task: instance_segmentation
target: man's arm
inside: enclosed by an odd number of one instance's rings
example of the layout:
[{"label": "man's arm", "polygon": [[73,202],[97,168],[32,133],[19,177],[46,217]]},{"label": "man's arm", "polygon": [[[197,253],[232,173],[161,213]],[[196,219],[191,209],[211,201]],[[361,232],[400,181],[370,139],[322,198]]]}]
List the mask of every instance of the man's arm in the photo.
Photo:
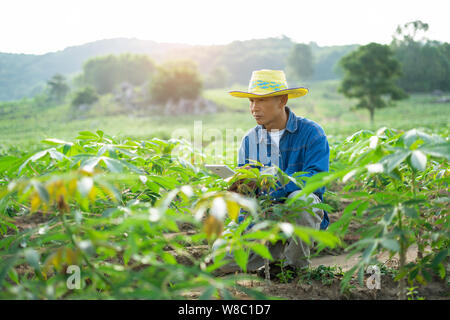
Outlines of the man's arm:
[{"label": "man's arm", "polygon": [[[313,139],[311,143],[306,147],[305,156],[305,163],[304,167],[302,171],[308,172],[299,176],[300,177],[304,176],[306,177],[310,177],[319,172],[329,172],[329,155],[330,153],[329,146],[326,135],[321,134]],[[287,197],[289,193],[300,189],[301,188],[291,181],[287,185],[274,191],[270,194],[272,199],[278,199],[283,197]],[[295,172],[285,172],[291,177]]]},{"label": "man's arm", "polygon": [[243,136],[245,137],[241,140],[241,144],[238,153],[238,167],[243,167],[244,165],[249,163],[248,156],[248,152],[249,148],[248,145],[249,141],[248,136]]},{"label": "man's arm", "polygon": [[[250,181],[245,184],[247,186],[244,186],[244,180],[236,180],[227,190],[230,191],[246,195],[251,195],[257,188],[256,181]],[[241,144],[238,153],[238,162],[237,167],[248,169],[252,167],[249,163],[248,154],[249,147],[248,144],[248,136],[243,136],[245,137],[241,140]]]}]

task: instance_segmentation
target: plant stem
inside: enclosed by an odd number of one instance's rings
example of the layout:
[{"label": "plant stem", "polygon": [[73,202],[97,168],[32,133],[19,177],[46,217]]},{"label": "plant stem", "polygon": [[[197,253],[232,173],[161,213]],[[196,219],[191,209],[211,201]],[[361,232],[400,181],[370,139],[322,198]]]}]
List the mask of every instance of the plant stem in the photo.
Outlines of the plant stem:
[{"label": "plant stem", "polygon": [[270,272],[269,268],[270,268],[269,264],[269,260],[266,258],[264,259],[265,267],[265,280],[266,280],[269,285],[270,283]]},{"label": "plant stem", "polygon": [[74,236],[70,228],[66,223],[65,219],[64,218],[64,214],[60,211],[60,215],[62,223],[65,229],[69,236],[71,242],[74,247],[79,250],[80,254],[85,262],[92,270],[95,273],[106,283],[110,286],[112,286],[112,283],[102,274],[96,270],[96,269],[90,262],[79,246],[77,244],[74,238]]},{"label": "plant stem", "polygon": [[[403,234],[402,221],[402,217],[401,210],[398,209],[397,212],[399,221],[398,224],[400,232],[400,238],[399,267],[399,271],[400,273],[403,269],[405,265],[406,259],[405,244],[405,240]],[[399,281],[399,297],[398,295],[399,300],[406,300],[405,284],[405,280],[403,276]]]},{"label": "plant stem", "polygon": [[[265,274],[265,279],[267,283],[268,284],[272,283],[270,281],[270,272],[269,259],[265,258],[264,260],[265,268],[264,266]],[[266,246],[268,242],[266,240],[265,244]]]},{"label": "plant stem", "polygon": [[37,176],[41,175],[34,169],[34,167],[30,164],[32,163],[28,162],[28,165]]},{"label": "plant stem", "polygon": [[[417,243],[418,247],[417,248],[417,259],[422,261],[423,257],[422,238],[422,230],[420,226],[419,225],[417,232]],[[417,198],[416,197],[416,175],[414,171],[412,171],[412,187],[413,199]],[[420,219],[420,209],[418,213]]]}]

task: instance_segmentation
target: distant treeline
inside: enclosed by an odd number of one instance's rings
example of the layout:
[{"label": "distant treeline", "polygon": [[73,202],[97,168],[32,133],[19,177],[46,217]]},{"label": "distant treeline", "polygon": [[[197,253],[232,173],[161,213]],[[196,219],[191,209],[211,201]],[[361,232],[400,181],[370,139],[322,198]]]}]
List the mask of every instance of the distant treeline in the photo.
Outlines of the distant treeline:
[{"label": "distant treeline", "polygon": [[[76,86],[81,74],[88,83],[96,82],[95,77],[104,78],[104,87],[97,86],[98,93],[111,92],[120,81],[126,81],[133,85],[138,85],[148,80],[154,70],[156,64],[181,59],[195,62],[203,78],[204,88],[224,87],[236,84],[247,85],[252,71],[264,68],[285,70],[292,84],[307,80],[322,80],[337,79],[341,77],[341,72],[338,68],[338,61],[344,56],[356,49],[359,45],[320,47],[316,43],[302,44],[293,42],[290,38],[284,36],[280,38],[272,38],[243,41],[235,41],[227,45],[197,46],[159,43],[134,39],[120,39],[104,40],[66,49],[62,51],[43,55],[5,54],[0,52],[0,101],[12,100],[34,95],[44,89],[48,80],[56,73],[64,74],[68,79],[72,78],[71,84]],[[417,41],[414,37],[417,31],[426,31],[429,25],[423,24],[415,27],[413,35],[407,33],[406,28],[397,30],[398,37],[393,40],[390,46],[401,65],[403,74],[397,84],[408,92],[429,92],[435,90],[450,91],[450,44],[433,41]],[[111,55],[126,52],[138,53],[148,55],[149,59],[118,60]]]},{"label": "distant treeline", "polygon": [[409,92],[430,92],[435,90],[450,91],[450,43],[440,43],[436,41],[429,41],[425,43],[413,42],[403,43],[398,46],[392,46],[396,57],[401,62],[403,75],[399,78],[398,82],[399,86]]},{"label": "distant treeline", "polygon": [[[147,54],[156,64],[167,60],[190,59],[197,63],[198,69],[205,79],[205,87],[216,87],[235,84],[246,84],[253,70],[263,68],[286,69],[288,58],[296,44],[287,37],[240,41],[235,41],[227,45],[201,46],[196,46],[158,43],[133,39],[115,39],[98,41],[79,46],[68,48],[62,51],[40,55],[12,54],[0,53],[0,101],[17,99],[27,96],[32,96],[43,90],[48,80],[57,73],[65,75],[70,78],[75,77],[82,71],[83,65],[89,59],[110,54],[133,53]],[[358,45],[321,47],[314,43],[309,44],[314,60],[314,73],[311,79],[316,80],[334,79],[339,78],[334,69],[338,60],[347,53],[355,49]]]}]

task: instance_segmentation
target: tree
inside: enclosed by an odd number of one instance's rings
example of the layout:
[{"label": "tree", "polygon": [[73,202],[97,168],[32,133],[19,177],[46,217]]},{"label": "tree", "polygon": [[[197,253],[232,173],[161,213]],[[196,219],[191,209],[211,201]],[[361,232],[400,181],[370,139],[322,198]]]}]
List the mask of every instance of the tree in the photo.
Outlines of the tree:
[{"label": "tree", "polygon": [[72,106],[74,107],[78,107],[81,105],[90,105],[96,102],[99,98],[98,94],[97,93],[93,87],[88,86],[78,90],[75,94],[72,100]]},{"label": "tree", "polygon": [[66,78],[63,75],[59,74],[55,74],[51,79],[47,81],[47,85],[49,86],[49,99],[58,103],[62,102],[70,90],[70,89],[66,82]]},{"label": "tree", "polygon": [[223,88],[227,86],[229,82],[230,77],[230,73],[226,68],[222,66],[219,66],[215,68],[208,74],[207,79],[205,84],[207,88]]},{"label": "tree", "polygon": [[86,61],[83,66],[83,82],[94,87],[100,95],[113,92],[115,88],[123,82],[127,82],[136,86],[150,80],[156,68],[155,63],[147,55],[141,54],[128,54],[115,55],[110,55],[93,58]]},{"label": "tree", "polygon": [[288,57],[287,62],[287,66],[292,74],[299,79],[302,80],[310,79],[314,72],[314,62],[313,58],[312,51],[309,45],[303,44],[296,44],[292,49]]},{"label": "tree", "polygon": [[181,98],[194,99],[200,95],[202,88],[202,81],[199,72],[198,72],[196,63],[190,60],[176,60],[174,61],[165,62],[163,65],[159,66],[156,74],[150,86],[150,91],[153,101],[160,103],[165,103],[171,99],[178,102]]},{"label": "tree", "polygon": [[450,86],[450,53],[448,49],[449,44],[427,39],[424,35],[419,39],[419,34],[425,34],[429,27],[426,23],[419,20],[406,23],[403,27],[398,25],[396,32],[393,36],[391,46],[396,58],[400,61],[403,75],[397,82],[400,87],[409,92],[429,92],[437,89],[447,91]]},{"label": "tree", "polygon": [[388,46],[375,43],[371,43],[363,46],[343,57],[339,62],[344,72],[344,76],[342,81],[339,86],[338,91],[351,98],[358,98],[359,102],[355,108],[364,108],[369,110],[371,123],[373,124],[375,109],[393,105],[393,101],[406,98],[407,96],[402,89],[396,86],[395,81],[401,74],[400,63],[393,57],[393,53]]},{"label": "tree", "polygon": [[[424,33],[429,30],[429,25],[419,20],[408,22],[402,26],[398,25],[395,33],[393,36],[392,44],[396,44],[416,42],[417,40],[416,38],[418,34],[422,32]],[[425,42],[428,40],[424,35],[420,40]]]}]

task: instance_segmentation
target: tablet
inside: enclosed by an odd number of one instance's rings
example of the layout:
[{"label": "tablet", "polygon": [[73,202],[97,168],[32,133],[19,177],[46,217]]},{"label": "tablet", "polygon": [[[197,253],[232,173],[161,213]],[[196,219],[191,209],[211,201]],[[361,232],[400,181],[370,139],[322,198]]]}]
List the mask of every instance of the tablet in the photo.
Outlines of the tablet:
[{"label": "tablet", "polygon": [[205,165],[205,167],[216,174],[225,179],[230,177],[234,175],[235,173],[233,170],[226,165]]}]

